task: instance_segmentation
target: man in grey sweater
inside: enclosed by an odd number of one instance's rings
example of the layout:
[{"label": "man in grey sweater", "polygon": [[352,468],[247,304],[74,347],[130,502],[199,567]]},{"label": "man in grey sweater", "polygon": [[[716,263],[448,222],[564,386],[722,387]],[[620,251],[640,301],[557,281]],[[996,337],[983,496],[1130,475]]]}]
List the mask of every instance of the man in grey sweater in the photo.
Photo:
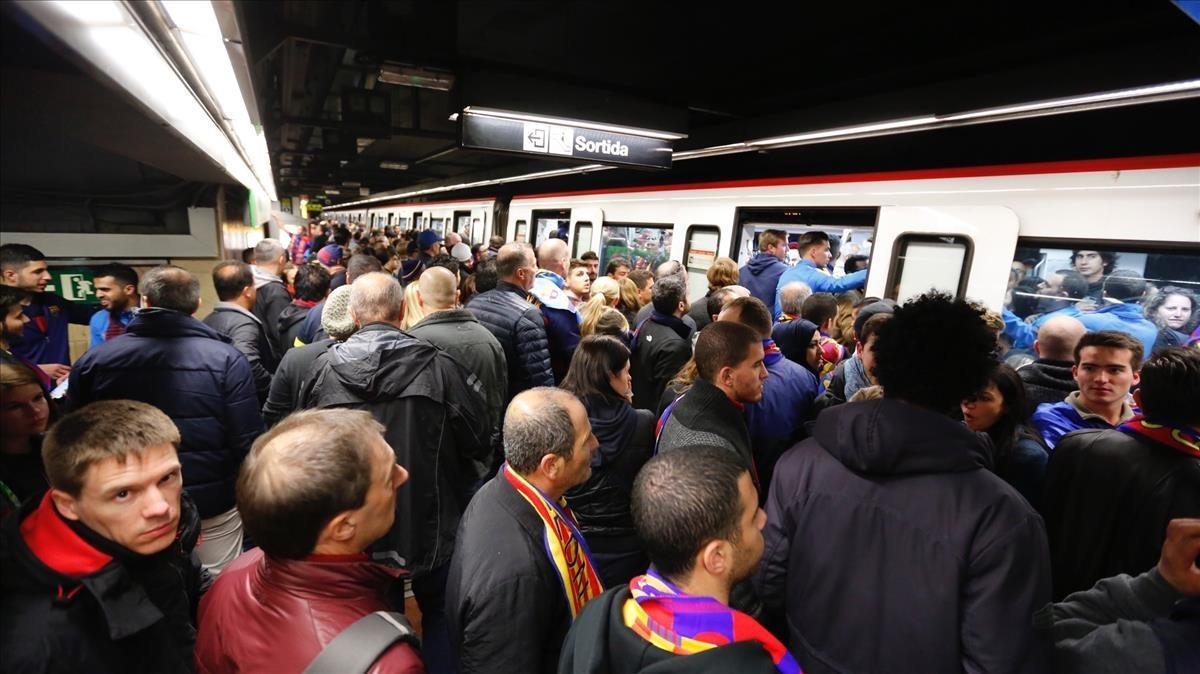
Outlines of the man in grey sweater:
[{"label": "man in grey sweater", "polygon": [[1034,617],[1039,629],[1051,629],[1055,645],[1054,663],[1056,672],[1097,674],[1139,672],[1143,674],[1200,672],[1200,547],[1200,519],[1175,519],[1170,522],[1159,562],[1156,567],[1136,577],[1121,575],[1100,580],[1092,589],[1071,594],[1062,602],[1048,605]]}]

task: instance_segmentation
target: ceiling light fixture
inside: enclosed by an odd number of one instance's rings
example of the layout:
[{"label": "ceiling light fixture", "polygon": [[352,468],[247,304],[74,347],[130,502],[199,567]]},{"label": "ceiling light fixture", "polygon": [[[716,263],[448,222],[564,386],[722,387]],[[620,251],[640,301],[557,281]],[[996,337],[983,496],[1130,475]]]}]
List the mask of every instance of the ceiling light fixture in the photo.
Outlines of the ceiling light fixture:
[{"label": "ceiling light fixture", "polygon": [[391,62],[385,62],[380,66],[379,81],[388,84],[441,91],[450,91],[453,87],[456,80],[453,72],[442,70]]},{"label": "ceiling light fixture", "polygon": [[462,110],[462,114],[473,114],[483,116],[510,119],[519,121],[544,123],[568,126],[668,140],[679,140],[687,137],[687,135],[664,131],[570,119],[472,106],[467,106]]},{"label": "ceiling light fixture", "polygon": [[379,163],[379,168],[389,170],[406,170],[410,167],[407,163],[390,161],[383,161]]}]

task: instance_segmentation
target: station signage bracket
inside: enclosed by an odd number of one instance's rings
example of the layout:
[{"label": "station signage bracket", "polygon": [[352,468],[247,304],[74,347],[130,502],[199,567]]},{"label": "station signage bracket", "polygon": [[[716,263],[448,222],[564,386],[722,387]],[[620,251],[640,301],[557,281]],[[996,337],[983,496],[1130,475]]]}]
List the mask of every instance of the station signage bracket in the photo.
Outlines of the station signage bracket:
[{"label": "station signage bracket", "polygon": [[553,123],[497,117],[476,113],[466,113],[461,116],[461,148],[515,153],[533,157],[574,160],[585,163],[596,163],[637,168],[668,169],[672,167],[672,146],[669,140],[626,133]]}]

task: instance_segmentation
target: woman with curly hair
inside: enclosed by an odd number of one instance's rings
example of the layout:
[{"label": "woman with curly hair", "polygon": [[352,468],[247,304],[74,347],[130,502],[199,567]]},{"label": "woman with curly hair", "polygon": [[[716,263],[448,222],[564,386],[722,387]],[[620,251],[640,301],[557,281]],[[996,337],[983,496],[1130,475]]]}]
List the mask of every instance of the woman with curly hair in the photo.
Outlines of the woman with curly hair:
[{"label": "woman with curly hair", "polygon": [[1155,350],[1165,347],[1187,345],[1189,338],[1188,333],[1195,327],[1197,312],[1197,304],[1195,294],[1191,290],[1176,286],[1164,286],[1145,304],[1144,315],[1160,329],[1155,344]]}]

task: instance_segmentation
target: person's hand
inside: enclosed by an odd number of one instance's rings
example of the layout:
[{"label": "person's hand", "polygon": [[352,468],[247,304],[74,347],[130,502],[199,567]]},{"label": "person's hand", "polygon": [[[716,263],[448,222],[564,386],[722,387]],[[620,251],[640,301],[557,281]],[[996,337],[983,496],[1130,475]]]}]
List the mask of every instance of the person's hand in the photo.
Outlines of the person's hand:
[{"label": "person's hand", "polygon": [[68,376],[70,372],[70,367],[63,364],[40,364],[38,367],[54,381],[57,382],[62,378]]},{"label": "person's hand", "polygon": [[1171,520],[1168,525],[1166,536],[1157,567],[1160,574],[1169,584],[1182,594],[1189,596],[1200,596],[1200,568],[1196,565],[1200,557],[1200,519],[1180,519]]}]

